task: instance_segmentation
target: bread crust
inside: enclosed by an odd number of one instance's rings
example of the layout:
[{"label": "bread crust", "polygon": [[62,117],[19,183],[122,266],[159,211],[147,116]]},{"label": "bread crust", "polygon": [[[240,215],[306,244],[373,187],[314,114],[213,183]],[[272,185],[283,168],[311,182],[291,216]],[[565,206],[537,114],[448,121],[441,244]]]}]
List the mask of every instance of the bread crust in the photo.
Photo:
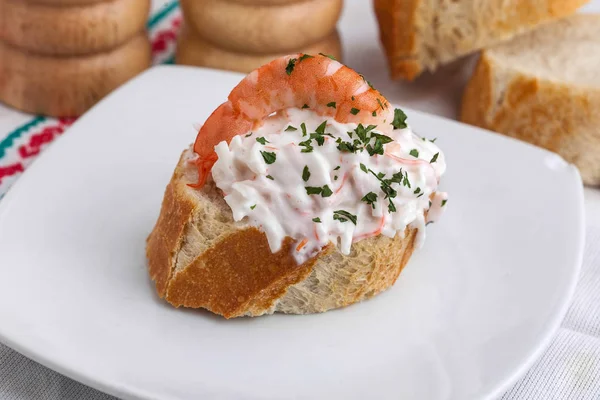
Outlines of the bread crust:
[{"label": "bread crust", "polygon": [[286,237],[279,252],[272,253],[264,233],[255,228],[234,223],[230,210],[211,181],[202,189],[193,189],[187,185],[197,180],[195,169],[189,162],[191,151],[187,149],[182,155],[165,193],[158,221],[148,238],[146,249],[150,277],[155,282],[158,295],[176,307],[204,308],[228,318],[243,316],[255,316],[277,312],[300,314],[320,312],[349,305],[373,296],[393,285],[412,254],[417,230],[408,227],[403,238],[398,235],[393,239],[381,236],[366,239],[354,244],[350,256],[342,255],[335,246],[329,245],[313,258],[300,265],[293,259],[294,241]]},{"label": "bread crust", "polygon": [[[288,53],[274,54],[249,54],[233,52],[217,47],[202,38],[191,29],[184,24],[178,38],[178,42],[176,60],[177,64],[202,66],[241,72],[248,73],[269,62]],[[342,61],[342,48],[340,39],[337,29],[334,32],[322,40],[304,48],[291,52],[295,53],[303,52],[301,53],[311,54],[322,53],[334,56],[338,60]]]},{"label": "bread crust", "polygon": [[57,56],[90,54],[110,50],[121,45],[143,31],[150,9],[150,0],[115,0],[96,2],[78,0],[54,6],[47,0],[40,4],[35,4],[21,0],[0,0],[0,39],[16,47],[39,54]]},{"label": "bread crust", "polygon": [[0,101],[25,112],[55,116],[79,116],[111,91],[150,66],[151,62],[151,49],[149,39],[142,33],[109,52],[75,57],[55,57],[32,54],[0,42]]},{"label": "bread crust", "polygon": [[[444,7],[436,2],[426,2],[422,0],[374,0],[375,11],[379,24],[381,42],[385,49],[392,78],[396,79],[413,80],[425,70],[435,71],[439,65],[448,63],[483,48],[496,44],[532,29],[541,24],[572,14],[590,0],[516,0],[507,2],[506,0],[492,0],[476,3],[471,0],[462,0],[444,3]],[[450,13],[463,3],[474,3],[469,7],[465,7],[465,15],[460,14],[460,18]]]},{"label": "bread crust", "polygon": [[187,24],[206,40],[210,41],[214,46],[234,52],[249,54],[268,54],[289,53],[317,42],[330,35],[335,29],[343,4],[343,0],[310,0],[275,6],[241,3],[218,0],[182,0],[181,5]]},{"label": "bread crust", "polygon": [[584,183],[588,185],[596,186],[600,185],[600,132],[598,128],[600,124],[600,89],[591,87],[585,88],[554,80],[548,80],[514,69],[507,70],[505,66],[500,66],[495,60],[490,50],[483,52],[472,77],[466,87],[463,97],[460,117],[463,122],[501,133],[528,142],[559,154],[567,161],[576,165],[579,169]]}]

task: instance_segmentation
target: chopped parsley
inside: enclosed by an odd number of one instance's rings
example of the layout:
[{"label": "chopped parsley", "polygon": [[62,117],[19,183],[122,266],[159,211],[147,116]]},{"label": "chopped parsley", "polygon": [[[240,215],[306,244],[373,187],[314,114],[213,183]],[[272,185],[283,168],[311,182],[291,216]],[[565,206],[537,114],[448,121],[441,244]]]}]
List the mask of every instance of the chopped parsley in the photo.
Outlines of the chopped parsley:
[{"label": "chopped parsley", "polygon": [[407,117],[405,113],[400,109],[395,109],[394,112],[394,118],[392,124],[395,130],[396,129],[403,129],[409,127],[406,123]]},{"label": "chopped parsley", "polygon": [[446,205],[447,201],[447,199],[443,199],[445,200],[442,200],[441,205],[442,207]]},{"label": "chopped parsley", "polygon": [[397,210],[394,203],[393,202],[391,198],[389,201],[388,207],[388,211],[391,213],[394,212],[398,211]]},{"label": "chopped parsley", "polygon": [[413,193],[415,194],[419,194],[421,192],[421,188],[419,187],[417,187]]},{"label": "chopped parsley", "polygon": [[428,141],[432,142],[430,143],[436,143],[434,142],[438,139],[436,138],[433,139]]},{"label": "chopped parsley", "polygon": [[325,129],[327,125],[327,121],[326,120],[317,127],[315,132],[318,134],[322,135],[325,134]]},{"label": "chopped parsley", "polygon": [[286,72],[289,77],[292,73],[294,69],[297,59],[295,58],[291,58],[293,59],[290,59],[286,67]]},{"label": "chopped parsley", "polygon": [[360,111],[359,109],[355,108],[351,108],[350,113],[354,115],[357,115]]},{"label": "chopped parsley", "polygon": [[333,219],[339,221],[343,223],[349,221],[351,221],[355,226],[357,222],[357,218],[356,215],[354,215],[344,210],[338,210],[334,211]]},{"label": "chopped parsley", "polygon": [[333,193],[333,192],[329,187],[328,185],[324,185],[323,187],[316,187],[306,186],[305,189],[307,193],[307,195],[320,195],[323,197],[330,197]]},{"label": "chopped parsley", "polygon": [[304,188],[306,189],[307,195],[317,195],[321,194],[323,189],[320,187],[312,187],[308,186]]},{"label": "chopped parsley", "polygon": [[303,153],[308,153],[313,152],[314,149],[312,145],[311,144],[311,139],[309,139],[305,141],[299,143],[299,146],[304,147],[301,151]]},{"label": "chopped parsley", "polygon": [[385,109],[384,105],[379,98],[377,98],[377,101],[382,110],[386,110]]},{"label": "chopped parsley", "polygon": [[409,154],[414,157],[417,158],[419,157],[419,151],[416,149],[412,149]]},{"label": "chopped parsley", "polygon": [[305,123],[304,122],[300,125],[302,132],[302,136],[306,136],[307,135],[307,131]]},{"label": "chopped parsley", "polygon": [[314,218],[311,220],[316,223],[320,223],[322,222],[320,218],[318,217]]},{"label": "chopped parsley", "polygon": [[300,62],[306,59],[310,58],[314,58],[314,56],[306,54],[303,54],[298,60],[298,62]]},{"label": "chopped parsley", "polygon": [[246,135],[245,136],[245,137],[249,137],[253,135],[253,132],[251,132]]},{"label": "chopped parsley", "polygon": [[351,96],[351,100],[354,101],[355,101],[355,96]]},{"label": "chopped parsley", "polygon": [[334,170],[338,170],[342,167],[338,165],[335,169],[334,167]]},{"label": "chopped parsley", "polygon": [[430,161],[430,163],[433,163],[437,161],[439,154],[439,152],[435,154]]},{"label": "chopped parsley", "polygon": [[368,170],[366,166],[362,163],[360,163],[360,168],[363,172],[368,173]]},{"label": "chopped parsley", "polygon": [[287,131],[297,131],[297,128],[291,125],[290,125],[284,130]]},{"label": "chopped parsley", "polygon": [[255,204],[251,206],[250,209],[253,210],[256,208],[256,204]]},{"label": "chopped parsley", "polygon": [[327,104],[327,107],[330,107],[336,109],[336,102],[331,102]]},{"label": "chopped parsley", "polygon": [[302,107],[302,109],[308,109],[309,108],[308,104],[304,104]]},{"label": "chopped parsley", "polygon": [[334,176],[334,181],[337,181],[338,180],[338,176],[336,176],[338,175]]},{"label": "chopped parsley", "polygon": [[258,137],[260,138],[256,138],[256,141],[261,144],[264,145],[267,143],[271,143],[263,137]]},{"label": "chopped parsley", "polygon": [[302,177],[303,181],[307,182],[309,179],[311,174],[309,170],[308,166],[305,166],[303,170]]},{"label": "chopped parsley", "polygon": [[371,205],[374,210],[375,207],[375,203],[377,200],[377,194],[373,192],[369,192],[360,200],[364,202],[365,202],[370,205]]},{"label": "chopped parsley", "polygon": [[274,179],[271,175],[266,175],[266,178],[271,180],[275,180]]},{"label": "chopped parsley", "polygon": [[273,164],[276,160],[276,154],[272,152],[261,151],[261,153],[266,164]]},{"label": "chopped parsley", "polygon": [[323,53],[319,53],[320,55],[331,59],[332,60],[337,61],[336,58],[331,55],[328,55]]},{"label": "chopped parsley", "polygon": [[373,111],[372,114],[373,117],[376,117],[377,116],[377,112],[375,111]]},{"label": "chopped parsley", "polygon": [[333,192],[329,187],[328,185],[324,185],[322,189],[322,194],[321,192],[322,197],[330,197],[333,193]]}]

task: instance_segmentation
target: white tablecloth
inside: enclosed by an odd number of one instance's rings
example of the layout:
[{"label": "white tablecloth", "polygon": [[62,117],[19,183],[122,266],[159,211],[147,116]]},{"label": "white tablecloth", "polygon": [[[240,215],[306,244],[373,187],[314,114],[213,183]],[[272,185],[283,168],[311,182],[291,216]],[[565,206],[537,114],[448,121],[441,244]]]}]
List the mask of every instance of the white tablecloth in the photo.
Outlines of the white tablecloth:
[{"label": "white tablecloth", "polygon": [[[528,399],[559,400],[600,400],[600,190],[586,189],[585,195],[586,207],[587,241],[581,278],[571,307],[551,346],[538,362],[516,385],[503,396],[502,400]],[[368,77],[392,102],[453,118],[460,100],[461,90],[472,63],[471,59],[448,67],[442,73],[424,77],[412,84],[402,84],[390,81],[377,37],[376,24],[369,0],[347,0],[340,27],[345,49],[345,62]],[[0,344],[0,399],[17,400],[108,400],[113,398],[47,369]],[[32,117],[4,107],[0,105],[0,198],[38,153],[48,146],[50,142],[63,133],[68,134],[68,121]],[[173,54],[174,36],[181,17],[174,1],[154,0],[152,17],[149,24],[156,62],[169,62]],[[600,0],[592,0],[585,10],[600,12]]]}]

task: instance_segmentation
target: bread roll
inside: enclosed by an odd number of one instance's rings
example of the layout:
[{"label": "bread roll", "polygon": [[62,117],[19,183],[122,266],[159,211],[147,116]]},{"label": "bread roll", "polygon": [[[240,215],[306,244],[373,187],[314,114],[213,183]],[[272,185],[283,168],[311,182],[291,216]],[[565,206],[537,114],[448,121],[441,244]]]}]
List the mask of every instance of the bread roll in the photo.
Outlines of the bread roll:
[{"label": "bread roll", "polygon": [[468,54],[493,45],[535,28],[540,25],[569,15],[589,0],[444,0],[375,0],[374,5],[379,24],[381,40],[386,51],[392,77],[396,79],[412,80],[426,70],[435,71],[439,65],[448,63]]},{"label": "bread roll", "polygon": [[461,115],[461,121],[499,132],[537,145],[559,154],[565,159],[578,167],[585,184],[600,186],[600,15],[582,15],[574,16],[548,25],[505,44],[484,51],[464,94]]},{"label": "bread roll", "polygon": [[231,210],[214,184],[210,182],[201,189],[192,189],[187,185],[198,181],[197,169],[190,161],[193,156],[192,150],[185,150],[167,187],[158,221],[148,239],[146,248],[150,275],[155,282],[159,296],[175,306],[204,308],[228,318],[243,316],[256,316],[278,312],[301,314],[320,312],[349,305],[371,297],[393,285],[413,252],[417,229],[408,227],[403,238],[399,234],[393,239],[381,235],[355,242],[348,256],[342,255],[334,245],[327,246],[315,257],[298,266],[292,255],[293,240],[287,238],[279,252],[271,253],[265,234],[253,227],[244,227],[234,223]]}]

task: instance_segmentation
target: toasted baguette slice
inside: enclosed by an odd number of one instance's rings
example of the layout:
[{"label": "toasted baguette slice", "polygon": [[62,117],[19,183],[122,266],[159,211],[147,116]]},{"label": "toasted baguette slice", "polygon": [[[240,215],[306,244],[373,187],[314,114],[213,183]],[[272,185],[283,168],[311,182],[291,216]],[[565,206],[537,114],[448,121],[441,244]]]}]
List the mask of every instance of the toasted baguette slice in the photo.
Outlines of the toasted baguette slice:
[{"label": "toasted baguette slice", "polygon": [[502,133],[537,145],[559,154],[566,160],[579,168],[584,182],[589,185],[600,185],[600,15],[581,14],[553,23],[505,44],[484,51],[464,94],[461,115],[462,121]]},{"label": "toasted baguette slice", "polygon": [[379,23],[381,40],[386,51],[392,77],[398,79],[412,80],[426,70],[433,71],[440,65],[454,61],[460,57],[508,39],[534,28],[540,24],[570,15],[589,0],[436,0],[375,0],[375,10]]},{"label": "toasted baguette slice", "polygon": [[176,307],[204,308],[228,318],[243,316],[256,316],[278,312],[301,314],[321,312],[351,304],[373,296],[393,285],[412,253],[417,229],[407,228],[404,236],[398,234],[394,240],[380,235],[353,244],[350,256],[343,256],[334,245],[329,245],[315,257],[300,265],[293,259],[294,241],[290,238],[285,240],[281,250],[276,253],[271,253],[265,234],[255,228],[234,223],[231,211],[213,182],[209,182],[201,189],[193,189],[187,185],[198,181],[197,171],[192,162],[193,152],[187,149],[181,157],[170,182],[167,186],[159,218],[147,241],[147,254],[150,276],[155,281],[158,295]]}]

